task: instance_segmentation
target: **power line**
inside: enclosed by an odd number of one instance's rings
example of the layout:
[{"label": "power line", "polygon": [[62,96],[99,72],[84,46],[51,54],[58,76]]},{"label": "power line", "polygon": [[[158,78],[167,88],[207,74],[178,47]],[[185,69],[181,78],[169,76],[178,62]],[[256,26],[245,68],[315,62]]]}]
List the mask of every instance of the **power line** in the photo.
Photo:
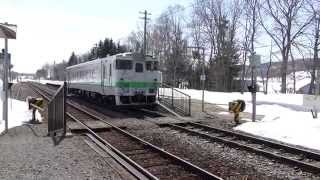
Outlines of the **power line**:
[{"label": "power line", "polygon": [[146,9],[144,12],[139,12],[139,13],[144,15],[144,17],[141,17],[139,18],[144,20],[144,40],[143,49],[143,53],[144,57],[146,57],[147,45],[146,37],[147,31],[147,21],[148,21],[151,19],[146,16],[151,15],[151,13],[148,13]]}]

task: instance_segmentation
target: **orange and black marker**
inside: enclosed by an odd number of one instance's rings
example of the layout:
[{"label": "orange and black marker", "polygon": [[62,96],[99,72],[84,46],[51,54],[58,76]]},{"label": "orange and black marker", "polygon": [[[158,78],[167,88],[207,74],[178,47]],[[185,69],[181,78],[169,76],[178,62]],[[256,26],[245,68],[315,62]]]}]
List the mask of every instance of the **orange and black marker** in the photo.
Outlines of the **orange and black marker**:
[{"label": "orange and black marker", "polygon": [[235,117],[234,115],[234,120],[236,124],[239,124],[240,118],[240,112],[243,112],[245,109],[245,102],[242,100],[234,100],[236,101],[229,102],[229,111],[234,113]]}]

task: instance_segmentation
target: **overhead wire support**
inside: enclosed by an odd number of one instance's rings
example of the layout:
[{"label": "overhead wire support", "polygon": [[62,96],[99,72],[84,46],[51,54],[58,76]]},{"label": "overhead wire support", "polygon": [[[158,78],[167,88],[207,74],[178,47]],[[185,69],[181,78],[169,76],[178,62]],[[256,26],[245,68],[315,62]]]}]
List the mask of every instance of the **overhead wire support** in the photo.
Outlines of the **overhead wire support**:
[{"label": "overhead wire support", "polygon": [[139,12],[139,13],[144,15],[144,17],[141,17],[139,18],[144,20],[144,34],[143,49],[143,56],[146,57],[147,49],[147,22],[151,19],[147,17],[149,16],[147,15],[151,15],[151,13],[148,13],[146,9],[144,12]]}]

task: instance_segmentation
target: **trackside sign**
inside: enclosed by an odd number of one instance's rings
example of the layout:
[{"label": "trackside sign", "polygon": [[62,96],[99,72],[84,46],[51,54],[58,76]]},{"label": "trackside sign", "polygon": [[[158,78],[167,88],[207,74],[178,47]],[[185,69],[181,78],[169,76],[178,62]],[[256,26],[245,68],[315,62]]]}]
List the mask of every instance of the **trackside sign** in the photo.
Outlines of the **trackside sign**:
[{"label": "trackside sign", "polygon": [[4,23],[0,23],[0,38],[15,39],[16,39],[16,36],[17,26],[15,25]]},{"label": "trackside sign", "polygon": [[308,108],[313,109],[320,110],[320,96],[312,95],[303,95],[303,106],[304,106]]}]

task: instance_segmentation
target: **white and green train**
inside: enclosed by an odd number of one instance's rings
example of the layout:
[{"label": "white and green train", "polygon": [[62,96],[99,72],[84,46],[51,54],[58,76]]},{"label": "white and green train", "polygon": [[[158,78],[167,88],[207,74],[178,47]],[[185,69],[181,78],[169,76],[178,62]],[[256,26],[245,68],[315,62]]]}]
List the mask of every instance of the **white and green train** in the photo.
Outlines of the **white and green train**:
[{"label": "white and green train", "polygon": [[139,54],[135,53],[122,53],[119,54],[71,66],[66,69],[68,89],[69,92],[79,94],[115,105],[119,106],[124,105],[155,105],[158,86],[161,80],[161,73],[158,68],[159,63],[156,59],[149,56],[145,58]]}]

